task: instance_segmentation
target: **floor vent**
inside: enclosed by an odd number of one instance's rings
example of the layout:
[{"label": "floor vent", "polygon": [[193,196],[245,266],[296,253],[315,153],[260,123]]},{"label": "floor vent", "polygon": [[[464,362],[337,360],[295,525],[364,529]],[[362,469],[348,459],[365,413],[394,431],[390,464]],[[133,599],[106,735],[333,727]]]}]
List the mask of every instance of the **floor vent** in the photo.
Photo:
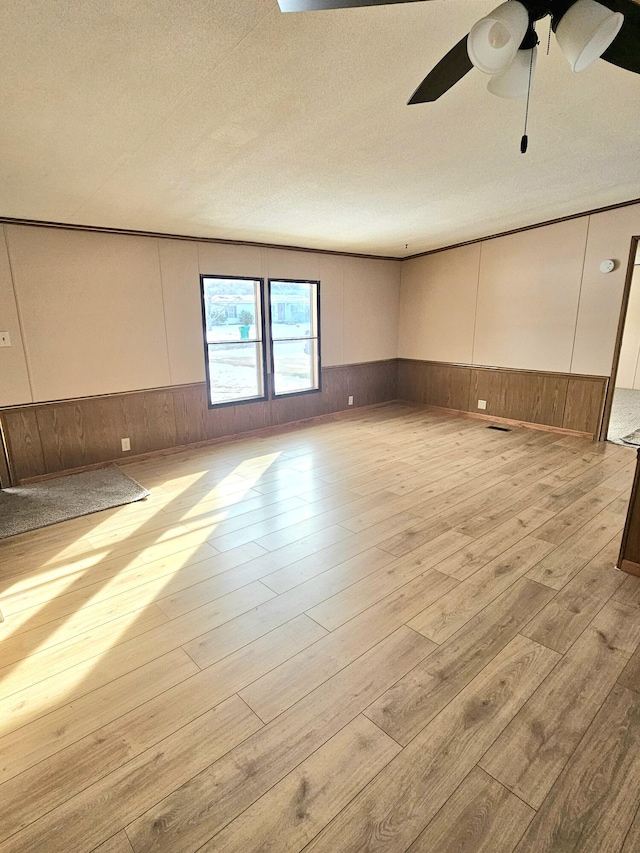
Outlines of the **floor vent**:
[{"label": "floor vent", "polygon": [[488,429],[507,432],[512,430],[511,429],[511,428],[495,425],[489,425],[491,426],[487,427]]}]

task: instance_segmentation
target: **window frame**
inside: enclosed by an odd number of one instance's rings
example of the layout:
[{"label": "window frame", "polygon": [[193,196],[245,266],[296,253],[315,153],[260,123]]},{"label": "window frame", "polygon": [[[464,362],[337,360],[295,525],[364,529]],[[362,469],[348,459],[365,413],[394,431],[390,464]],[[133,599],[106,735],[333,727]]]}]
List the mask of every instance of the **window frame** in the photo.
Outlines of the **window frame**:
[{"label": "window frame", "polygon": [[[269,400],[269,375],[267,363],[265,301],[265,281],[264,277],[212,274],[200,274],[200,290],[202,326],[206,380],[207,405],[209,410],[265,402]],[[261,344],[263,396],[214,403],[211,399],[212,388],[209,361],[209,347],[217,344],[210,344],[207,339],[207,324],[204,285],[205,279],[249,281],[258,283],[258,303],[260,307],[260,320],[261,340],[252,342]]]},{"label": "window frame", "polygon": [[[321,346],[320,281],[311,279],[274,277],[268,279],[265,294],[269,320],[268,325],[269,361],[271,382],[270,387],[271,400],[278,400],[318,393],[322,393],[322,363]],[[316,286],[315,310],[316,314],[316,337],[291,338],[281,339],[285,342],[289,340],[306,340],[317,341],[317,387],[280,394],[275,393],[274,347],[271,290],[272,283],[311,284]],[[279,338],[276,342],[280,342]]]}]

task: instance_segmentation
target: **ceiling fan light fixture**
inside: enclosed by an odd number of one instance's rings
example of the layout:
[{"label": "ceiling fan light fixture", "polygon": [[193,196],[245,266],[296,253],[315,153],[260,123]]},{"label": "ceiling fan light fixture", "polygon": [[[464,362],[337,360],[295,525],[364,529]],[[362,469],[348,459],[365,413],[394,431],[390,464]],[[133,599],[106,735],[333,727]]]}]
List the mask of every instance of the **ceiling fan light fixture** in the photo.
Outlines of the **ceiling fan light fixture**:
[{"label": "ceiling fan light fixture", "polygon": [[607,50],[619,32],[624,20],[624,14],[615,12],[594,0],[577,0],[562,17],[556,27],[556,37],[559,45],[574,72],[580,72],[586,69]]},{"label": "ceiling fan light fixture", "polygon": [[518,50],[516,56],[508,68],[500,74],[492,76],[487,85],[488,92],[503,98],[524,98],[527,94],[529,83],[529,77],[535,69],[538,48],[534,46],[531,50]]},{"label": "ceiling fan light fixture", "polygon": [[525,6],[517,0],[507,0],[487,16],[473,25],[467,40],[467,48],[469,57],[474,66],[484,73],[495,75],[505,71],[514,59],[529,26],[529,14]]}]

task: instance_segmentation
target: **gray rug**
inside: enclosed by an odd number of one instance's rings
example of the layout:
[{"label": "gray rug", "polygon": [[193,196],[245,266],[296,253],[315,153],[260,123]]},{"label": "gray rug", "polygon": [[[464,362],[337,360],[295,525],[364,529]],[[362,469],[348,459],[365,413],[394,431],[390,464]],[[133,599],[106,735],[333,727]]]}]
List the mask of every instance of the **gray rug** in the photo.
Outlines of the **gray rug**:
[{"label": "gray rug", "polygon": [[0,491],[0,539],[15,535],[92,513],[141,500],[148,496],[149,492],[115,466],[58,478],[32,485],[10,488]]},{"label": "gray rug", "polygon": [[640,446],[640,429],[636,429],[636,430],[622,438],[622,441],[627,444],[638,446]]},{"label": "gray rug", "polygon": [[616,387],[614,392],[611,416],[607,437],[608,441],[624,445],[627,437],[639,428],[640,422],[640,390],[628,389]]}]

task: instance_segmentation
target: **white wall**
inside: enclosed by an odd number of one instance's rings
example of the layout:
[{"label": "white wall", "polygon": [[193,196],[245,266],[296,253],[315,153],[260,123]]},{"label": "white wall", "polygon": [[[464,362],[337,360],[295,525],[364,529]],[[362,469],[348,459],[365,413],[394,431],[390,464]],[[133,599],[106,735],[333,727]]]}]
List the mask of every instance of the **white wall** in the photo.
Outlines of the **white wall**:
[{"label": "white wall", "polygon": [[[0,329],[11,332],[12,348],[0,348],[0,406],[204,381],[204,371],[199,288],[199,274],[318,279],[322,281],[322,353],[325,366],[400,357],[608,376],[610,370],[631,238],[640,234],[640,205],[634,205],[432,254],[403,263],[337,256],[324,253],[9,225],[0,230]],[[599,272],[599,262],[606,257],[619,261],[616,270],[607,276]]]},{"label": "white wall", "polygon": [[323,366],[396,358],[401,263],[278,249],[13,225],[6,225],[0,235],[0,330],[10,330],[13,347],[0,349],[0,406],[111,393],[205,381],[199,274],[316,279],[321,280],[321,318]]},{"label": "white wall", "polygon": [[403,263],[399,331],[399,356],[426,360],[471,363],[473,358],[473,348],[481,242]]},{"label": "white wall", "polygon": [[157,241],[134,236],[123,238],[108,234],[6,226],[7,239],[23,332],[27,364],[35,402],[171,384],[165,332]]},{"label": "white wall", "polygon": [[[589,216],[589,229],[585,252],[584,274],[582,280],[581,296],[577,320],[572,372],[600,375],[610,375],[614,349],[628,264],[631,238],[640,235],[640,204]],[[603,259],[613,259],[618,262],[616,270],[609,274],[601,274],[598,267]]]},{"label": "white wall", "polygon": [[[403,263],[399,331],[399,357],[591,375],[609,375],[632,236],[640,236],[640,205],[633,205],[428,255]],[[618,261],[615,271],[607,275],[599,272],[600,261],[609,257]]]},{"label": "white wall", "polygon": [[570,372],[587,224],[586,219],[575,219],[554,225],[518,233],[484,243],[482,247],[473,353],[473,363],[504,367]]}]

